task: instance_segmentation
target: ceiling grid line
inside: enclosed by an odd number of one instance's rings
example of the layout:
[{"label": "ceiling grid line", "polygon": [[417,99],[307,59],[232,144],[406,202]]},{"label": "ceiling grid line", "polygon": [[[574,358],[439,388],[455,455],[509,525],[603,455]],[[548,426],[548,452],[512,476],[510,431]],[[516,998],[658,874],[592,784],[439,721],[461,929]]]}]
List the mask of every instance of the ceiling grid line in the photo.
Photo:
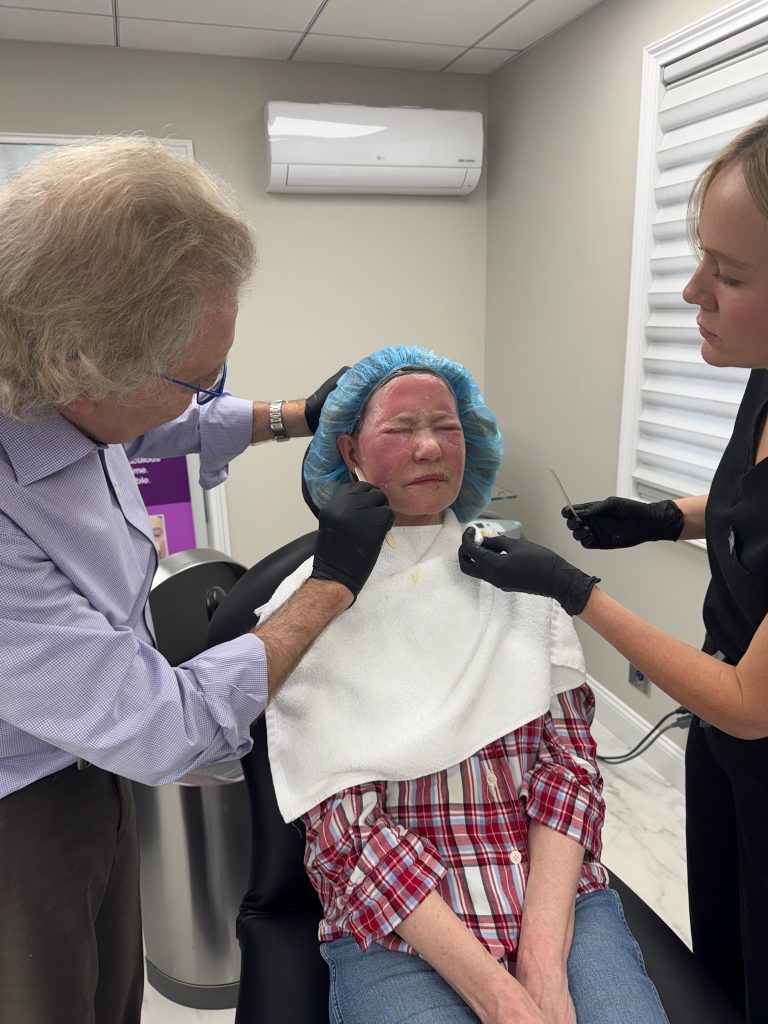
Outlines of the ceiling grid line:
[{"label": "ceiling grid line", "polygon": [[364,41],[376,41],[392,43],[405,43],[411,45],[424,45],[437,46],[456,50],[456,46],[451,44],[438,42],[432,42],[420,39],[394,39],[384,36],[374,36],[356,35],[341,33],[308,32],[315,38],[333,38],[350,39]]},{"label": "ceiling grid line", "polygon": [[160,24],[181,24],[199,27],[222,28],[231,28],[246,31],[267,31],[295,35],[297,30],[274,28],[268,28],[261,26],[244,25],[225,22],[203,22],[199,21],[171,19],[130,15],[120,15],[121,20],[128,21],[154,22]]},{"label": "ceiling grid line", "polygon": [[[480,43],[506,24],[510,21],[517,15],[536,1],[534,0],[527,0],[508,16],[479,37],[460,54],[454,58],[439,70],[444,73],[454,64],[473,49],[478,48]],[[511,55],[506,64],[521,51],[517,51]]]},{"label": "ceiling grid line", "polygon": [[286,59],[291,62],[304,40],[310,32],[312,27],[315,23],[326,7],[330,0],[322,0],[320,5],[309,22],[304,31]]},{"label": "ceiling grid line", "polygon": [[92,12],[75,10],[71,11],[63,11],[59,8],[51,8],[32,6],[28,4],[15,4],[1,3],[0,8],[27,12],[32,11],[43,13],[61,14],[61,13],[85,16],[90,17],[113,17],[113,14],[109,14],[102,12],[101,14]]}]

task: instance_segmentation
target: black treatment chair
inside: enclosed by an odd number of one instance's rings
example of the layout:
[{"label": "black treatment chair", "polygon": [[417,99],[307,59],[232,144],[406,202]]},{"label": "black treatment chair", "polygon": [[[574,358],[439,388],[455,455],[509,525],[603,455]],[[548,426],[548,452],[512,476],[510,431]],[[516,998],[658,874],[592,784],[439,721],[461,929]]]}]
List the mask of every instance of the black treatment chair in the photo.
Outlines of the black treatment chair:
[{"label": "black treatment chair", "polygon": [[[303,870],[304,837],[300,825],[284,823],[278,811],[267,757],[266,732],[263,717],[251,728],[255,746],[241,761],[250,797],[252,820],[252,851],[250,881],[237,918],[237,933],[241,950],[241,978],[235,1024],[328,1024],[328,970],[318,951],[317,929],[322,907]],[[744,1024],[741,1017],[675,933],[623,882],[611,871],[611,884],[621,895],[627,920],[642,950],[649,974],[657,988],[671,1024]],[[281,581],[313,552],[315,532],[299,537],[259,562],[240,578],[219,605],[210,622],[208,647],[239,636],[255,624],[254,609],[266,602]]]}]

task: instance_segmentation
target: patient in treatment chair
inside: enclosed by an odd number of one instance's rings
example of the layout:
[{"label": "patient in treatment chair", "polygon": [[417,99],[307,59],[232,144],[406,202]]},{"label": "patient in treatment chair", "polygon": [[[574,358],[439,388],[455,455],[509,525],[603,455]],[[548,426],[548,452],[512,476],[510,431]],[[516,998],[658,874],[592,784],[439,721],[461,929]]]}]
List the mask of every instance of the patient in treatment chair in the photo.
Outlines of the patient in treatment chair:
[{"label": "patient in treatment chair", "polygon": [[[590,729],[594,704],[572,620],[550,599],[503,592],[461,573],[457,556],[463,526],[486,509],[502,455],[501,434],[471,375],[460,365],[418,347],[391,347],[365,358],[347,372],[327,401],[305,462],[305,485],[318,508],[350,477],[367,480],[385,492],[396,518],[376,566],[355,604],[329,626],[267,709],[269,755],[278,803],[286,821],[302,818],[306,831],[305,867],[325,910],[318,937],[331,977],[331,1024],[662,1024],[667,1020],[600,859],[604,802]],[[309,576],[311,559],[286,580],[261,612],[262,622]]]}]

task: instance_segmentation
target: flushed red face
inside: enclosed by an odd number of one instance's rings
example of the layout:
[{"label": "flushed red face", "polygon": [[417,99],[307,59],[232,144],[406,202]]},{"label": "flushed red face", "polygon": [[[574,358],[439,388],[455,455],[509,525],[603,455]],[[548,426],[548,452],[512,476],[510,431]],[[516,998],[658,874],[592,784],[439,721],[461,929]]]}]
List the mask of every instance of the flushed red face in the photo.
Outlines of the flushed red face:
[{"label": "flushed red face", "polygon": [[465,440],[454,397],[444,381],[431,373],[398,376],[373,394],[369,403],[359,434],[355,437],[345,435],[339,439],[339,448],[350,470],[382,490],[395,514],[395,525],[426,525],[440,523],[442,512],[454,502],[462,486],[465,460]]}]

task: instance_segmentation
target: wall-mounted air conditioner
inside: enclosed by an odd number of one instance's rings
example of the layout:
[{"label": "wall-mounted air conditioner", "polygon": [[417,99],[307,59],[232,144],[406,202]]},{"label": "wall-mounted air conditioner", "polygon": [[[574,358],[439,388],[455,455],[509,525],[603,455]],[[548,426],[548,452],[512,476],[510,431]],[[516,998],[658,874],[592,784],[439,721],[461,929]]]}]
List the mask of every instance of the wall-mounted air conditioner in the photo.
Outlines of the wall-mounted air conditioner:
[{"label": "wall-mounted air conditioner", "polygon": [[483,136],[482,113],[410,107],[371,107],[340,103],[324,104],[285,102],[268,102],[265,107],[269,170],[268,193],[381,193],[431,195],[466,195],[476,187],[482,170]]}]

